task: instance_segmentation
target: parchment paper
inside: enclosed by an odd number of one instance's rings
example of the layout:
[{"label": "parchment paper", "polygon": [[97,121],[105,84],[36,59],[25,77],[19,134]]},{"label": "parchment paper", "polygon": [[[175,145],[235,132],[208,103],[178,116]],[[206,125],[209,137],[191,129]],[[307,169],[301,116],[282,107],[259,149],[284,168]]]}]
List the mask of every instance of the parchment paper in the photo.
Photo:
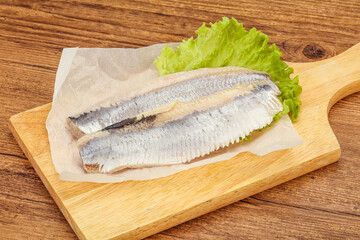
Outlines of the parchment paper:
[{"label": "parchment paper", "polygon": [[[273,126],[254,136],[251,141],[233,145],[229,147],[215,152],[199,160],[187,164],[137,169],[129,169],[117,174],[90,174],[85,172],[82,166],[82,162],[76,144],[76,139],[72,137],[66,121],[68,116],[89,110],[95,106],[106,106],[135,92],[145,84],[153,84],[159,74],[153,62],[165,44],[158,44],[147,47],[134,49],[115,48],[111,49],[93,48],[68,48],[63,50],[56,77],[52,107],[46,122],[51,151],[52,160],[56,170],[60,175],[60,179],[66,181],[80,181],[104,183],[111,182],[120,182],[128,180],[146,180],[163,177],[195,167],[229,159],[241,152],[248,151],[258,155],[264,155],[273,151],[291,148],[302,143],[288,116],[284,116]],[[180,43],[167,43],[171,47],[175,47]]]}]

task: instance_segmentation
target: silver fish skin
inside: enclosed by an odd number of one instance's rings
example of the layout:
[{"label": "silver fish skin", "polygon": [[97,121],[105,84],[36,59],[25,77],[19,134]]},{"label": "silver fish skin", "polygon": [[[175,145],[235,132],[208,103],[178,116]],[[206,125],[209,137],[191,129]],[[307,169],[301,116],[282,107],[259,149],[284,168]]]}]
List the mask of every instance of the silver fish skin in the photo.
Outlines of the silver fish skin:
[{"label": "silver fish skin", "polygon": [[121,128],[98,132],[83,137],[78,140],[78,145],[84,168],[88,172],[113,173],[126,168],[136,168],[186,163],[196,158],[204,156],[221,148],[226,147],[247,136],[254,130],[263,128],[272,122],[274,116],[284,108],[277,97],[279,91],[276,87],[275,91],[268,80],[267,84],[257,85],[255,89],[248,94],[238,96],[221,106],[210,107],[203,111],[195,111],[179,119],[154,127],[145,124],[134,129]]},{"label": "silver fish skin", "polygon": [[[270,80],[270,76],[266,73],[240,67],[223,67],[221,68],[204,68],[186,72],[182,72],[168,75],[159,78],[157,86],[146,86],[134,96],[130,96],[122,101],[114,104],[108,107],[102,107],[74,116],[70,116],[67,120],[73,135],[78,138],[86,134],[97,132],[115,124],[119,127],[134,123],[134,117],[142,113],[158,107],[167,105],[172,102],[177,101],[185,102],[194,100],[200,97],[209,95],[219,91],[233,87],[238,84],[248,84],[254,82],[265,80]],[[276,84],[270,81],[270,86],[274,91],[278,91]]]}]

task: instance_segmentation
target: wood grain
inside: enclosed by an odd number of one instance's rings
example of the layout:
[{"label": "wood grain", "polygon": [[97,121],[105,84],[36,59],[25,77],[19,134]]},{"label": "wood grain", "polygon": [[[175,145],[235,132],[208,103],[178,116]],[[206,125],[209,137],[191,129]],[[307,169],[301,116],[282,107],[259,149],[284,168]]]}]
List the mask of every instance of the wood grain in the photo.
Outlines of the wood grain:
[{"label": "wood grain", "polygon": [[[202,22],[218,21],[222,16],[233,16],[243,22],[247,28],[256,27],[267,33],[285,54],[284,59],[290,61],[314,61],[330,57],[340,53],[360,41],[360,6],[357,0],[349,1],[323,1],[319,3],[308,1],[265,1],[263,5],[255,1],[212,1],[175,1],[171,3],[164,1],[149,2],[135,1],[108,1],[100,3],[88,1],[52,1],[13,1],[0,3],[0,116],[1,120],[0,145],[1,172],[0,179],[0,236],[6,239],[33,238],[57,238],[69,239],[75,236],[6,127],[6,122],[11,115],[51,101],[55,75],[62,48],[71,46],[90,47],[137,47],[161,42],[178,41],[193,34]],[[338,220],[351,215],[357,219],[359,214],[360,179],[358,174],[360,130],[359,126],[360,94],[358,93],[339,101],[330,112],[330,121],[342,148],[342,156],[339,162],[330,166],[254,196],[258,199],[250,198],[153,236],[152,239],[175,239],[180,238],[207,239],[270,238],[301,238],[354,239],[359,238],[359,225],[356,220],[348,219],[346,224]]]}]

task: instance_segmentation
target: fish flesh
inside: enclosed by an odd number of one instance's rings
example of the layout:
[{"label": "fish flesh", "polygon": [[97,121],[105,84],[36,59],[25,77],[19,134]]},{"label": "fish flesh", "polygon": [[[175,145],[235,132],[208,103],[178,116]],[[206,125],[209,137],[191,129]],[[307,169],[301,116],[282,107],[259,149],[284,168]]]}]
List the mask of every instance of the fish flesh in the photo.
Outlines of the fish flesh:
[{"label": "fish flesh", "polygon": [[[212,94],[235,86],[238,84],[247,84],[268,79],[271,79],[267,73],[239,67],[224,67],[220,68],[204,68],[186,72],[181,72],[164,76],[157,79],[157,85],[145,86],[135,93],[110,106],[96,108],[87,112],[68,117],[67,121],[74,136],[79,138],[86,134],[97,132],[113,125],[120,127],[134,123],[138,115],[162,106],[166,106],[175,101],[185,102],[192,101],[200,97],[207,96]],[[277,89],[276,84],[270,81],[269,84],[273,89]]]},{"label": "fish flesh", "polygon": [[[150,111],[145,112],[140,114],[135,117],[125,125],[117,123],[104,128],[104,130],[108,130],[112,129],[123,128],[127,131],[130,129],[139,129],[149,127],[154,127],[162,125],[170,121],[176,120],[186,116],[196,111],[202,111],[206,110],[210,107],[220,106],[232,100],[236,97],[242,95],[249,94],[256,89],[254,84],[237,84],[235,87],[220,91],[210,95],[201,97],[195,100],[187,102],[183,102],[177,101],[173,102],[166,106],[161,106]],[[256,82],[257,85],[261,84],[261,82]]]},{"label": "fish flesh", "polygon": [[[126,124],[116,123],[106,126],[100,131],[85,135],[78,140],[78,145],[84,168],[87,172],[114,173],[127,168],[137,168],[186,163],[196,158],[204,156],[221,148],[228,146],[249,135],[254,130],[263,128],[272,122],[274,116],[284,108],[277,97],[281,92],[266,73],[254,72],[240,68],[231,67],[230,74],[220,77],[222,84],[204,84],[211,89],[200,88],[196,96],[195,91],[188,91],[196,97],[180,100],[176,98],[169,102],[164,101],[160,104],[156,104],[159,99],[153,101],[151,105],[156,107],[131,116]],[[211,82],[217,79],[208,74],[206,78],[200,74],[195,77],[182,78],[195,83],[199,79],[206,79]],[[185,82],[170,83],[172,87]],[[216,69],[206,69],[211,71],[216,77]],[[191,76],[197,74],[190,72],[185,73]]]}]

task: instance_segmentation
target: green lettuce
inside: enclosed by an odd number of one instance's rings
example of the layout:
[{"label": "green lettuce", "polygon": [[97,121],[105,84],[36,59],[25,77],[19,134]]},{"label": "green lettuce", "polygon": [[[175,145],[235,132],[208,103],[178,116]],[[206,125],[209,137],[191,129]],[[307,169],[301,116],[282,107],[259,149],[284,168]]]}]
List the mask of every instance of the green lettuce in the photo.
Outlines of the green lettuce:
[{"label": "green lettuce", "polygon": [[293,73],[293,68],[289,67],[285,62],[279,59],[283,55],[275,44],[268,46],[269,38],[266,34],[253,28],[248,31],[234,18],[231,19],[224,17],[222,21],[217,22],[207,27],[205,23],[196,31],[197,39],[191,38],[182,42],[175,51],[166,45],[162,50],[160,56],[156,59],[154,63],[157,67],[161,76],[173,73],[192,70],[200,68],[211,67],[238,66],[266,72],[271,76],[272,81],[276,83],[281,92],[279,98],[283,105],[283,111],[275,116],[273,120],[277,121],[281,114],[290,114],[292,120],[294,121],[298,118],[300,110],[301,102],[298,97],[302,91],[301,87],[298,83],[299,79],[297,75],[292,80],[289,75]]}]

